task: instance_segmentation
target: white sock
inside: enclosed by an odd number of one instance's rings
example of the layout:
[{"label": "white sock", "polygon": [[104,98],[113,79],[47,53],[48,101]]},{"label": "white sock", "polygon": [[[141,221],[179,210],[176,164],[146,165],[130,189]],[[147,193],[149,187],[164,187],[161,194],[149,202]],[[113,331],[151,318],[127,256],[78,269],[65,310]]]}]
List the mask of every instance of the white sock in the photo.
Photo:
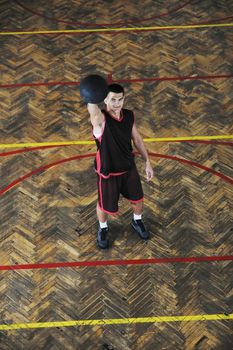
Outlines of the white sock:
[{"label": "white sock", "polygon": [[142,215],[133,214],[133,219],[136,220],[141,220],[142,219]]},{"label": "white sock", "polygon": [[103,228],[107,228],[108,227],[107,222],[108,221],[102,222],[99,221],[100,228],[102,229]]}]

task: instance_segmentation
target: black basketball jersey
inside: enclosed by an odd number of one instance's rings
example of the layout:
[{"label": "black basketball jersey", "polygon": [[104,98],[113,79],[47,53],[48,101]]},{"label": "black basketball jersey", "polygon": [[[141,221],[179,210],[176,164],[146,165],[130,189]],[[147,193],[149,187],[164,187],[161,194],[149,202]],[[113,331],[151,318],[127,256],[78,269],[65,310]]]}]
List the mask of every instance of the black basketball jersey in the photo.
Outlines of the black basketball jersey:
[{"label": "black basketball jersey", "polygon": [[131,141],[132,135],[132,130],[134,122],[134,116],[133,112],[127,109],[121,109],[121,116],[119,120],[113,116],[109,114],[106,110],[101,110],[105,118],[104,129],[102,134],[100,138],[95,138],[97,146],[97,152],[95,162],[95,168],[97,173],[101,176],[105,178],[112,176],[120,175],[131,169],[135,165],[134,160],[134,155],[132,152],[132,145]]}]

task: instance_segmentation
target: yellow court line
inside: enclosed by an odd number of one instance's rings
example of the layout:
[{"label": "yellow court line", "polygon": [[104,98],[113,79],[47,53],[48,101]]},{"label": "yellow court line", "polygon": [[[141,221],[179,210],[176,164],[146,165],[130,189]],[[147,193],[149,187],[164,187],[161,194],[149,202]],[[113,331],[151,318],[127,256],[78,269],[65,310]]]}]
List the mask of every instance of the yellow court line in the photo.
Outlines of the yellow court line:
[{"label": "yellow court line", "polygon": [[5,35],[24,35],[47,34],[56,34],[63,33],[72,34],[79,33],[110,32],[133,31],[151,31],[162,30],[166,30],[193,29],[210,28],[215,27],[232,27],[233,23],[217,23],[215,24],[203,24],[183,25],[167,26],[163,26],[133,27],[111,28],[106,28],[86,29],[54,30],[49,30],[27,31],[5,32],[0,32],[0,35],[4,36]]},{"label": "yellow court line", "polygon": [[[20,143],[4,144],[0,144],[0,148],[4,149],[9,148],[23,148],[40,147],[66,145],[88,145],[95,144],[95,141],[92,141],[85,140],[81,141],[72,141],[52,142],[48,142],[26,143]],[[196,136],[178,137],[156,138],[147,138],[143,139],[145,143],[146,142],[148,143],[157,142],[163,142],[182,141],[209,140],[218,140],[229,139],[233,139],[233,135],[214,135],[212,136]]]},{"label": "yellow court line", "polygon": [[153,317],[131,318],[109,319],[83,320],[71,321],[49,322],[28,323],[6,324],[0,324],[0,330],[30,329],[41,328],[69,327],[76,326],[88,326],[105,325],[124,324],[147,323],[153,323],[176,322],[201,321],[210,321],[233,320],[233,314],[206,314],[202,315],[198,315],[176,316],[161,316]]},{"label": "yellow court line", "polygon": [[156,138],[146,138],[145,137],[144,142],[152,142],[177,141],[182,141],[191,140],[189,141],[196,140],[209,140],[226,139],[233,139],[233,135],[215,135],[211,136],[196,136],[188,137],[190,136],[184,137],[178,137]]}]

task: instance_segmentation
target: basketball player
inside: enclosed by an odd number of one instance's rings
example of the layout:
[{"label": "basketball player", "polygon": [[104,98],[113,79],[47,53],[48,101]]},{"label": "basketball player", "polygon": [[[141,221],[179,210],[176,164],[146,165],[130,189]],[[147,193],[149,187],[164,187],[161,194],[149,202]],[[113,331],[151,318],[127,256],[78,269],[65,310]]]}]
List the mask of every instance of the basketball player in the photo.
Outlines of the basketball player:
[{"label": "basketball player", "polygon": [[118,84],[112,84],[108,86],[109,91],[104,101],[106,106],[106,110],[100,110],[97,104],[88,103],[87,107],[89,112],[93,129],[93,133],[97,147],[97,152],[95,162],[95,170],[97,174],[98,192],[98,200],[96,209],[99,222],[99,226],[97,236],[98,247],[104,249],[109,247],[108,232],[108,224],[107,222],[108,214],[116,214],[118,211],[118,204],[120,193],[131,202],[133,210],[133,217],[131,225],[141,239],[147,240],[150,233],[146,230],[142,220],[143,202],[143,191],[139,175],[135,164],[131,141],[132,139],[134,145],[145,161],[145,168],[147,180],[151,180],[153,176],[153,172],[145,145],[136,127],[134,115],[132,111],[123,108],[124,100],[124,88]]}]

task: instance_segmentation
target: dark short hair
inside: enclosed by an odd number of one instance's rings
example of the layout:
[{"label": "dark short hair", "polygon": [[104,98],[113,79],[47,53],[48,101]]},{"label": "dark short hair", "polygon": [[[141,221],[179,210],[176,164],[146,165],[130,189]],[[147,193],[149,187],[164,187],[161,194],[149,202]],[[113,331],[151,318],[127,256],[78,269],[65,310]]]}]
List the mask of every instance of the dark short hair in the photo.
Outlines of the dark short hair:
[{"label": "dark short hair", "polygon": [[124,89],[121,85],[114,83],[112,85],[111,83],[108,87],[109,92],[119,93],[123,93],[124,96]]}]

